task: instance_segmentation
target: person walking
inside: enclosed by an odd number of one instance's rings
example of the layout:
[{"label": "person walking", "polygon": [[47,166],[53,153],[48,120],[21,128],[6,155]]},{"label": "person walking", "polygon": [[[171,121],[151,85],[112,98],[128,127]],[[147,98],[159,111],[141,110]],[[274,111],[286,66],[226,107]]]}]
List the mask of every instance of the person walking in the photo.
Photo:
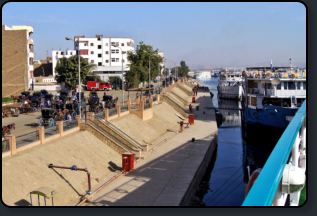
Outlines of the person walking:
[{"label": "person walking", "polygon": [[197,88],[195,88],[195,91],[197,97]]}]

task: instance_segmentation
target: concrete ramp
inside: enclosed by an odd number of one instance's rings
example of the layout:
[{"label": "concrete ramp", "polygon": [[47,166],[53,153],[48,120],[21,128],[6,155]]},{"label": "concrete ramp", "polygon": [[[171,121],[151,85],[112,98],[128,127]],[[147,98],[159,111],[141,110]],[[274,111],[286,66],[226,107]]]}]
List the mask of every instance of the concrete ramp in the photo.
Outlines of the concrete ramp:
[{"label": "concrete ramp", "polygon": [[[91,173],[91,183],[93,189],[102,183],[108,180],[118,172],[122,164],[122,156],[87,131],[80,131],[25,151],[11,157],[2,159],[2,197],[3,201],[6,205],[13,206],[17,205],[21,206],[25,206],[29,205],[30,199],[28,193],[41,187],[49,187],[58,192],[54,198],[54,205],[59,206],[66,205],[70,203],[74,204],[79,202],[81,197],[88,189],[88,182],[86,172],[66,170],[67,169],[51,169],[46,166],[50,163],[61,166],[71,166],[76,165],[80,168],[87,168]],[[38,203],[37,196],[34,195],[33,204]],[[44,201],[42,197],[40,205],[44,205]],[[47,201],[47,205],[51,205],[51,200]]]}]

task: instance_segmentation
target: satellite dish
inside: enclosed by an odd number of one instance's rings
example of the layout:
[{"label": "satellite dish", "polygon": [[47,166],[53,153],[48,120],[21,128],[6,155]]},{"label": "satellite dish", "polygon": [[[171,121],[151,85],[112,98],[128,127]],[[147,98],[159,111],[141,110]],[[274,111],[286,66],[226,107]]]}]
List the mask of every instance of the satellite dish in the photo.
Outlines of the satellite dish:
[{"label": "satellite dish", "polygon": [[277,85],[281,83],[280,79],[274,79],[270,82],[274,85]]}]

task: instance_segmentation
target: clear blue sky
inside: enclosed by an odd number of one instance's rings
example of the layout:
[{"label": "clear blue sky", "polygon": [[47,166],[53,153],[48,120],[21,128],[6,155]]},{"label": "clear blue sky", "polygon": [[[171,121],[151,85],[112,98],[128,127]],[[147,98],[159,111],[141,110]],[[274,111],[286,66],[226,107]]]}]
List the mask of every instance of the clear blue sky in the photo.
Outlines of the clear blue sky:
[{"label": "clear blue sky", "polygon": [[15,25],[30,25],[34,27],[34,32],[31,37],[34,41],[35,58],[46,59],[46,49],[51,57],[52,49],[66,51],[66,48],[73,49],[73,42],[64,40],[66,36],[72,38],[76,35],[84,35],[88,37],[93,37],[97,34],[101,34],[105,37],[132,37],[135,41],[134,47],[142,41],[164,52],[165,58],[178,62],[184,60],[192,69],[205,67],[210,68],[218,66],[226,67],[235,66],[269,66],[272,58],[274,66],[284,66],[289,65],[289,58],[292,58],[293,65],[306,66],[306,7],[300,3],[276,3],[272,2],[230,3],[205,2],[201,3],[188,2],[180,3],[127,3],[83,3],[79,2],[69,3],[30,2],[21,3],[9,2],[2,7],[2,24],[11,27]]}]

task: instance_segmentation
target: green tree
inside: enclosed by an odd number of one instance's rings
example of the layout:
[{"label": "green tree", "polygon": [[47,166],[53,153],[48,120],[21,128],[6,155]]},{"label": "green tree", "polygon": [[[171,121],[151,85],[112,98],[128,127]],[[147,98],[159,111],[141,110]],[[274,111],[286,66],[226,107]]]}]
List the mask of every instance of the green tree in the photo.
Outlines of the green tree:
[{"label": "green tree", "polygon": [[178,75],[179,77],[183,77],[188,76],[188,72],[190,71],[189,67],[186,65],[185,61],[181,61],[180,64],[180,68],[178,65],[176,68],[175,67],[172,69],[172,73],[174,74],[176,73],[176,69],[177,68]]},{"label": "green tree", "polygon": [[[64,79],[66,85],[70,86],[72,88],[76,88],[78,84],[78,56],[76,55],[69,58],[64,57],[60,59],[60,63],[59,61],[54,69],[59,73],[55,76],[57,83],[61,83]],[[97,66],[94,64],[90,64],[82,57],[80,57],[80,73],[81,83],[83,80],[87,80],[87,76],[89,72],[95,68]]]},{"label": "green tree", "polygon": [[116,89],[120,89],[121,91],[122,87],[122,80],[120,76],[109,76],[109,81],[112,86],[113,84],[113,88]]},{"label": "green tree", "polygon": [[160,74],[158,64],[163,62],[163,58],[162,57],[158,55],[158,49],[154,50],[152,46],[150,45],[146,45],[141,41],[139,45],[137,45],[136,51],[135,55],[134,53],[129,53],[127,57],[127,59],[132,63],[127,65],[130,66],[130,70],[126,72],[125,77],[130,86],[138,84],[141,82],[148,81],[149,79],[149,60],[150,62],[151,76],[151,80],[158,76]]}]

